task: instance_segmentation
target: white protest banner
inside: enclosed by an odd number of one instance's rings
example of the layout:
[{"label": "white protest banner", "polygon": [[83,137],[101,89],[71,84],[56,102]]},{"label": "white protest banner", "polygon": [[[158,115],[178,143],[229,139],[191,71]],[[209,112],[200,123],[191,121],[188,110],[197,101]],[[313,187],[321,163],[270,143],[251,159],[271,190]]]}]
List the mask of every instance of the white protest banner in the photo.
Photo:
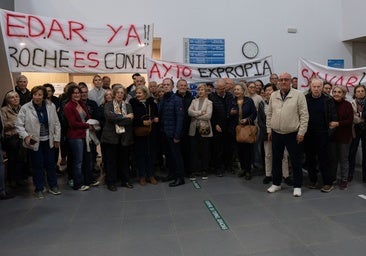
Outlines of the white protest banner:
[{"label": "white protest banner", "polygon": [[341,69],[329,67],[310,61],[304,59],[299,57],[298,66],[298,89],[303,91],[309,89],[309,83],[312,77],[317,77],[323,80],[332,84],[333,86],[337,85],[344,86],[347,92],[353,92],[353,88],[357,85],[366,83],[365,77],[366,73],[366,68],[348,69]]},{"label": "white protest banner", "polygon": [[151,57],[153,25],[149,24],[111,24],[107,23],[95,25],[75,20],[65,20],[7,11],[0,9],[0,19],[3,38],[6,50],[9,67],[12,72],[57,72],[80,73],[119,73],[146,72],[145,57]]},{"label": "white protest banner", "polygon": [[147,58],[147,76],[149,81],[155,81],[160,82],[165,78],[170,78],[176,81],[180,79],[185,79],[188,83],[207,82],[213,82],[220,78],[231,78],[235,80],[242,80],[240,79],[251,80],[258,79],[270,76],[272,73],[272,57],[270,56],[261,59],[253,60],[249,62],[233,64],[206,65],[200,64],[190,64],[164,61],[151,59]]}]

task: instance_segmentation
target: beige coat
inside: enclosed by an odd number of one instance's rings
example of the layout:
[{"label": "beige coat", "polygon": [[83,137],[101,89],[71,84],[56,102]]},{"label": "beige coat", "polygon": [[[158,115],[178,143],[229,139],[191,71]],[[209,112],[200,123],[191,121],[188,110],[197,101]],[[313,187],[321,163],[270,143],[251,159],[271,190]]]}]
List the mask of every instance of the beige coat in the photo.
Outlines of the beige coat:
[{"label": "beige coat", "polygon": [[[212,115],[212,102],[207,98],[205,98],[201,109],[197,109],[199,108],[199,99],[194,99],[188,109],[188,115],[192,117],[191,118],[189,133],[189,136],[195,136],[197,124],[198,120],[207,120],[209,124],[210,129],[210,133],[207,135],[200,135],[203,137],[212,137],[213,135],[212,128],[210,120]],[[203,115],[202,116],[202,111],[203,111],[207,112]]]},{"label": "beige coat", "polygon": [[305,95],[301,92],[292,88],[284,100],[282,100],[280,90],[273,92],[270,99],[268,108],[268,112],[266,121],[267,131],[269,134],[273,130],[278,133],[283,134],[287,134],[291,133],[296,132],[300,135],[304,136],[307,130],[309,117]]}]

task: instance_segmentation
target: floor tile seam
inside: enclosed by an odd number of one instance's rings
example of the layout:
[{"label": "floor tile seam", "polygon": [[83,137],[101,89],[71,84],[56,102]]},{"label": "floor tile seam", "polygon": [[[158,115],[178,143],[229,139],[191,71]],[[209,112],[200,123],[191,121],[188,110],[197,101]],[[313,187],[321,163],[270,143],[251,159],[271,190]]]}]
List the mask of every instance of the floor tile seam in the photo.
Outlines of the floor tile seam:
[{"label": "floor tile seam", "polygon": [[139,202],[137,203],[144,202],[154,201],[152,202],[156,201],[154,202],[159,201],[166,201],[166,199],[161,199],[155,198],[157,199],[146,199],[130,200],[126,200],[121,202],[126,203]]},{"label": "floor tile seam", "polygon": [[327,216],[330,217],[334,217],[346,215],[361,213],[366,213],[366,208],[362,210],[351,211],[343,212],[339,212],[332,214],[322,214]]},{"label": "floor tile seam", "polygon": [[[301,245],[302,246],[297,246],[282,248],[278,248],[280,249],[273,247],[265,251],[260,251],[260,253],[274,252],[281,251],[284,249],[290,249],[288,248],[294,249],[299,248],[303,248],[307,249],[310,253],[312,253],[313,256],[319,256],[315,254],[311,251],[310,250],[307,246]],[[258,251],[256,252],[254,252],[246,254],[247,256],[258,255]]]},{"label": "floor tile seam", "polygon": [[273,221],[258,223],[245,224],[238,226],[230,227],[230,231],[231,229],[236,230],[242,228],[244,228],[259,226],[271,224],[281,224],[281,222],[276,220]]},{"label": "floor tile seam", "polygon": [[[326,241],[322,241],[310,243],[306,244],[305,246],[309,248],[310,251],[313,246],[324,246],[326,244],[331,244],[339,242],[344,242],[344,239],[337,239],[333,240],[330,241],[328,240]],[[346,239],[351,240],[362,242],[365,242],[359,239],[361,238],[357,237],[351,237]]]},{"label": "floor tile seam", "polygon": [[[320,217],[320,219],[330,222],[332,223],[327,223],[333,225],[336,227],[341,229],[340,231],[341,233],[343,228],[344,229],[348,231],[350,233],[352,233],[352,238],[355,238],[360,236],[355,236],[347,227],[333,221],[325,216]],[[304,245],[309,246],[307,245],[311,245],[314,243],[307,243],[303,242],[299,236],[295,233],[294,233],[293,229],[289,228],[288,227],[288,231],[292,233],[292,235],[296,236],[297,240],[304,244]],[[332,241],[340,241],[336,239]],[[313,219],[319,219],[317,218],[310,218]],[[321,243],[322,242],[318,243],[321,244]]]}]

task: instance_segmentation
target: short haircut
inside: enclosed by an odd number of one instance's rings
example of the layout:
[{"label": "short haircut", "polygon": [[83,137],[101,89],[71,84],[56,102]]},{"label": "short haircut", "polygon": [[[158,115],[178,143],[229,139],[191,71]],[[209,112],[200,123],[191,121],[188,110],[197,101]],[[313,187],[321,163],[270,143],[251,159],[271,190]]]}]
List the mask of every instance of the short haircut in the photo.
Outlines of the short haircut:
[{"label": "short haircut", "polygon": [[139,85],[141,86],[137,86],[136,91],[139,89],[139,90],[143,90],[142,91],[146,96],[146,98],[149,98],[150,96],[150,92],[148,88],[144,85]]},{"label": "short haircut", "polygon": [[51,90],[54,94],[55,90],[55,89],[53,85],[49,83],[47,83],[43,85],[45,88],[51,88]]},{"label": "short haircut", "polygon": [[276,91],[278,89],[277,86],[271,83],[267,83],[264,87],[264,92],[268,87],[272,87],[273,91]]},{"label": "short haircut", "polygon": [[47,92],[45,87],[41,85],[40,85],[33,87],[31,90],[31,94],[32,96],[39,91],[42,91],[43,93],[43,99],[45,100],[47,97]]},{"label": "short haircut", "polygon": [[10,103],[9,102],[9,100],[11,97],[18,96],[19,99],[19,94],[15,91],[10,91],[6,93],[5,98],[6,104]]},{"label": "short haircut", "polygon": [[356,95],[356,90],[359,88],[363,88],[365,91],[366,93],[366,87],[364,85],[360,84],[358,86],[357,84],[354,88],[353,94],[353,98],[354,100],[356,98],[355,93]]},{"label": "short haircut", "polygon": [[72,96],[72,95],[76,90],[80,92],[81,92],[81,90],[79,86],[75,84],[71,84],[68,88],[66,93],[67,95],[67,97],[70,101]]},{"label": "short haircut", "polygon": [[125,87],[121,84],[113,84],[112,87],[112,91],[113,97],[115,96],[118,90],[122,88],[124,93],[123,101],[124,100],[127,98],[127,92]]}]

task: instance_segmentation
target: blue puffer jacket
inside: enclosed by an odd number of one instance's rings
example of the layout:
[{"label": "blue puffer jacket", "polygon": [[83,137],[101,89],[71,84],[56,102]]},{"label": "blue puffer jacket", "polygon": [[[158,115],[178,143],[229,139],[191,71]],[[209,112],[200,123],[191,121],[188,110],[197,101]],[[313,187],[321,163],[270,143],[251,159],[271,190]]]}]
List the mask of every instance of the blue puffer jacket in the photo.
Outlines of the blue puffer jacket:
[{"label": "blue puffer jacket", "polygon": [[162,131],[166,134],[167,137],[171,138],[180,139],[182,135],[183,125],[184,113],[182,99],[180,98],[172,92],[168,92],[170,93],[165,93],[162,99],[159,103],[159,119]]}]

